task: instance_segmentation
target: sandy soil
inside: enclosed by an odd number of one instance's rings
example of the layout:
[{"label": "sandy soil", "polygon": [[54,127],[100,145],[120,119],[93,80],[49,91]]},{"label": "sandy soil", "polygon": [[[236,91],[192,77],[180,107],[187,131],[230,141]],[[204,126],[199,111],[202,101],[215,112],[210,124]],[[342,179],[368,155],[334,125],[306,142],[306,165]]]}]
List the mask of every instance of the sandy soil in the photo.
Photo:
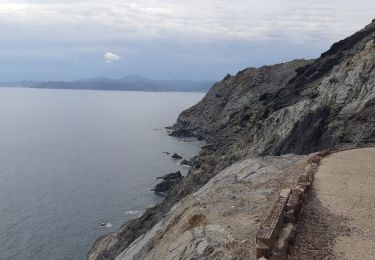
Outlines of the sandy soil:
[{"label": "sandy soil", "polygon": [[289,259],[363,259],[375,259],[375,147],[339,152],[325,158],[319,168],[313,185],[313,189],[308,193],[306,205],[302,211],[295,242],[290,249]]}]

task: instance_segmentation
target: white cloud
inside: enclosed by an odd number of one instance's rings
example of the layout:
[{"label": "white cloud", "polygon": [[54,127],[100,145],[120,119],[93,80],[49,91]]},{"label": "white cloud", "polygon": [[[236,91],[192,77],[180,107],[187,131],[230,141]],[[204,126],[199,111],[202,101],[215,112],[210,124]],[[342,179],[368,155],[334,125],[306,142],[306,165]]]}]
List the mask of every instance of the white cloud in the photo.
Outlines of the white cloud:
[{"label": "white cloud", "polygon": [[120,56],[112,52],[106,52],[103,56],[105,60],[105,62],[110,63],[114,61],[117,61],[123,59]]},{"label": "white cloud", "polygon": [[[247,66],[257,66],[285,61],[295,58],[311,58],[316,57],[334,42],[350,35],[370,22],[374,18],[375,0],[237,0],[233,1],[221,0],[41,0],[0,0],[0,65],[3,75],[26,78],[20,74],[21,67],[27,78],[36,77],[37,71],[44,77],[46,71],[53,68],[72,77],[81,77],[82,67],[86,68],[86,73],[120,76],[125,71],[137,74],[141,71],[159,77],[194,77],[198,74],[203,78],[219,78],[229,72],[234,72]],[[118,62],[120,56],[126,57],[126,63]],[[115,53],[109,51],[104,54],[103,50],[116,50]],[[104,61],[116,66],[105,66]],[[97,56],[103,52],[103,57]]]},{"label": "white cloud", "polygon": [[130,2],[121,0],[108,0],[82,1],[76,2],[65,0],[44,1],[40,0],[18,1],[0,1],[0,23],[8,22],[13,24],[18,23],[36,28],[44,28],[48,25],[52,28],[60,27],[65,34],[74,34],[86,39],[93,38],[99,40],[104,37],[108,39],[172,39],[208,41],[223,40],[245,40],[252,41],[272,39],[282,39],[290,41],[308,42],[319,37],[319,41],[323,40],[337,40],[352,33],[371,21],[375,7],[375,0],[359,0],[355,2],[347,0],[308,0],[304,1],[296,0],[237,0],[233,2],[218,0],[135,0]]}]

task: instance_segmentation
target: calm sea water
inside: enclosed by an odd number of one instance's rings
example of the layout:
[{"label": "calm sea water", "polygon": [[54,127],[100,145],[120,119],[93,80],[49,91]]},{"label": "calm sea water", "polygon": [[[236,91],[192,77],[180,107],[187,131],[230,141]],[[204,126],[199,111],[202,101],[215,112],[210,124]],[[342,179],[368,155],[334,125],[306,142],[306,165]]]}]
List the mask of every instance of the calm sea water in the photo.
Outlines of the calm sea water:
[{"label": "calm sea water", "polygon": [[[204,96],[200,93],[170,93],[52,90],[0,88],[0,259],[22,259],[53,260],[84,259],[93,242],[101,235],[114,231],[129,219],[143,211],[145,207],[160,201],[160,197],[153,194],[150,190],[157,182],[155,177],[180,169],[185,170],[163,152],[176,152],[188,158],[196,154],[200,148],[200,142],[187,142],[167,136],[163,127],[173,124],[179,113],[197,102]],[[100,227],[101,222],[110,223],[107,227]]]}]

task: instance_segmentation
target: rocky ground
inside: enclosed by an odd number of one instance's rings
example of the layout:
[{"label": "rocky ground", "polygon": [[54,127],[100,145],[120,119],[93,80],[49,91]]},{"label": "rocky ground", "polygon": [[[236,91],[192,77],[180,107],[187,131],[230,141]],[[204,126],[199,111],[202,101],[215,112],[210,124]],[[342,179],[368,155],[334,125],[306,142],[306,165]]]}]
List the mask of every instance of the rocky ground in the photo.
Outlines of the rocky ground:
[{"label": "rocky ground", "polygon": [[288,155],[280,157],[262,157],[250,158],[236,163],[218,174],[199,190],[183,199],[156,225],[147,234],[140,237],[121,253],[115,260],[140,259],[219,259],[255,259],[255,237],[259,223],[269,211],[271,206],[278,198],[280,190],[293,185],[305,167],[306,161],[305,156]]},{"label": "rocky ground", "polygon": [[303,210],[300,220],[294,245],[290,249],[289,260],[312,259],[342,259],[353,260],[360,259],[367,260],[374,259],[375,253],[375,207],[375,194],[374,190],[375,180],[375,148],[365,148],[345,151],[333,154],[323,160],[319,168],[313,185],[313,189],[308,196],[306,206]]}]

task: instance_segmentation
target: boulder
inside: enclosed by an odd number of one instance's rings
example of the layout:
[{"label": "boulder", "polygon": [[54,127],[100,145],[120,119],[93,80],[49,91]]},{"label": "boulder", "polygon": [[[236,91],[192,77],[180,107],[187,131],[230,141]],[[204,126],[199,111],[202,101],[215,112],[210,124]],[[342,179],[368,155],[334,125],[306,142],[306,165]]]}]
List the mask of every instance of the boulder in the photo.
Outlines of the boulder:
[{"label": "boulder", "polygon": [[171,158],[174,159],[182,159],[182,156],[181,156],[176,153],[174,153]]}]

